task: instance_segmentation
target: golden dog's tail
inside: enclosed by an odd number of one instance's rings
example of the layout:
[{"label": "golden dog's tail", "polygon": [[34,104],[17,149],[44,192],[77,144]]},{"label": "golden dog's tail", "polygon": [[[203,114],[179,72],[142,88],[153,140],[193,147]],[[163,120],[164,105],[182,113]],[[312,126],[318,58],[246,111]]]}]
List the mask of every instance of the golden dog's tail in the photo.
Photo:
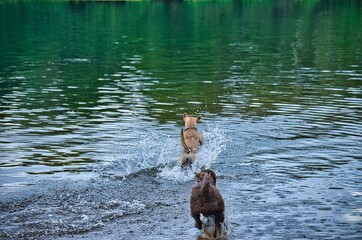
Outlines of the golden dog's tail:
[{"label": "golden dog's tail", "polygon": [[186,145],[184,138],[184,131],[182,127],[181,130],[180,134],[182,146],[185,150],[188,154],[190,152],[190,148]]}]

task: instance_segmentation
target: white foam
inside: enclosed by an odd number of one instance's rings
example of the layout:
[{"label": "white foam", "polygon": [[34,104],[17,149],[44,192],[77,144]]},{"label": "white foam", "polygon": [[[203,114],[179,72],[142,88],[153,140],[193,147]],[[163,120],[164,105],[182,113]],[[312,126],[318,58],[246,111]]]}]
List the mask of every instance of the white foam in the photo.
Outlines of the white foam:
[{"label": "white foam", "polygon": [[177,182],[186,182],[191,180],[194,179],[196,170],[195,172],[194,168],[184,169],[183,171],[180,166],[176,166],[172,167],[164,166],[166,167],[163,167],[158,175],[160,178]]}]

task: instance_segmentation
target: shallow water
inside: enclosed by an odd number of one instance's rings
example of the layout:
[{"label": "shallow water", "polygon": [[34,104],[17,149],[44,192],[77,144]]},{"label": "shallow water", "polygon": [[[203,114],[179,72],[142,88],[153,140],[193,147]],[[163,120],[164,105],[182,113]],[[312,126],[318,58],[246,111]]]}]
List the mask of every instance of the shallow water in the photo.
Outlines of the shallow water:
[{"label": "shallow water", "polygon": [[[0,30],[4,33],[0,37],[0,239],[32,238],[37,239],[196,239],[199,234],[190,215],[189,198],[195,172],[205,167],[211,167],[219,176],[218,187],[225,200],[229,239],[362,239],[362,217],[362,123],[362,7],[360,1],[218,1],[184,2],[119,2],[115,3],[52,1],[3,1],[0,5]],[[183,124],[182,113],[186,111],[194,115],[203,115],[198,127],[205,139],[192,170],[182,171],[176,166],[181,150],[179,132]]]}]

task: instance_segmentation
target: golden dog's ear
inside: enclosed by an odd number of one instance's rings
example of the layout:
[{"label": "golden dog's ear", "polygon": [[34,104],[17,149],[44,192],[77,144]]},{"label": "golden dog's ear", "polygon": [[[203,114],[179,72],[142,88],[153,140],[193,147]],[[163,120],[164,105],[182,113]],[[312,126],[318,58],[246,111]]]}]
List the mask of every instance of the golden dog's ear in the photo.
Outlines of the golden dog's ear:
[{"label": "golden dog's ear", "polygon": [[200,114],[197,118],[198,122],[199,121],[201,120],[201,116]]},{"label": "golden dog's ear", "polygon": [[185,112],[183,115],[184,120],[187,116],[188,118],[188,114]]}]

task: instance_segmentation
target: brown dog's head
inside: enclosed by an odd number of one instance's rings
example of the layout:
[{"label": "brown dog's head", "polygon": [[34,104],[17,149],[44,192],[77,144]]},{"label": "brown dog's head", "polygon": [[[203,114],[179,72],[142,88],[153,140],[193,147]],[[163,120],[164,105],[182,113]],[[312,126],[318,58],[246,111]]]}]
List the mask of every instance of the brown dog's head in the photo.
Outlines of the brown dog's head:
[{"label": "brown dog's head", "polygon": [[198,173],[196,175],[197,182],[199,183],[203,181],[206,175],[207,175],[212,179],[212,183],[215,187],[216,185],[216,175],[214,171],[213,173],[213,171],[209,169],[205,169]]},{"label": "brown dog's head", "polygon": [[209,174],[210,176],[213,180],[215,187],[216,185],[216,180],[217,178],[215,172],[210,169],[205,169],[200,172],[203,172]]},{"label": "brown dog's head", "polygon": [[188,128],[196,128],[197,123],[200,121],[201,117],[201,116],[196,117],[192,117],[188,116],[189,115],[185,112],[183,115],[183,119],[185,123],[185,127]]}]

